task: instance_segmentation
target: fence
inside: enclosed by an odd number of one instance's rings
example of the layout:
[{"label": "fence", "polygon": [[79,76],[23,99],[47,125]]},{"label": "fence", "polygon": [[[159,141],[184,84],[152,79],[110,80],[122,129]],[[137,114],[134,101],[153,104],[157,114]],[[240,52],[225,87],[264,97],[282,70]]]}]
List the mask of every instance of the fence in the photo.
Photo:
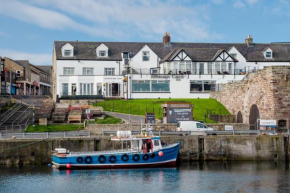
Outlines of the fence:
[{"label": "fence", "polygon": [[6,139],[14,137],[17,139],[18,138],[22,138],[22,139],[26,138],[28,139],[35,138],[33,139],[51,138],[59,138],[76,137],[90,137],[90,132],[80,132],[74,131],[76,132],[52,132],[34,133],[29,133],[25,132],[21,133],[4,133],[6,134],[0,133],[0,139]]}]

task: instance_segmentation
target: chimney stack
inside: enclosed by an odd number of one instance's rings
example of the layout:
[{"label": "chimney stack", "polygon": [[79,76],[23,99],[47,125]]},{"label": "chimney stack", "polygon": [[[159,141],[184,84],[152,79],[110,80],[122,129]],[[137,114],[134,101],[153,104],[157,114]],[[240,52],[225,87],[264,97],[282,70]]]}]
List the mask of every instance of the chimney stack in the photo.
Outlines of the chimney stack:
[{"label": "chimney stack", "polygon": [[170,33],[166,32],[164,37],[163,38],[163,42],[164,46],[170,46]]},{"label": "chimney stack", "polygon": [[253,39],[251,35],[250,36],[249,34],[247,39],[245,39],[245,43],[249,46],[253,46]]}]

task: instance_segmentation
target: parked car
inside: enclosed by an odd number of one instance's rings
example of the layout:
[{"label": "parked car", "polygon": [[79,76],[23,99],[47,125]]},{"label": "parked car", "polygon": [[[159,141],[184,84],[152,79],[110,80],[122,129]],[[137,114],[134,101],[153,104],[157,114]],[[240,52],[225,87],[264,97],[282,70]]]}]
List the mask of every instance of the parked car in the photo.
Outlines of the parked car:
[{"label": "parked car", "polygon": [[214,129],[207,126],[200,122],[196,121],[179,121],[177,124],[177,131],[183,131],[200,132],[209,131],[213,131]]}]

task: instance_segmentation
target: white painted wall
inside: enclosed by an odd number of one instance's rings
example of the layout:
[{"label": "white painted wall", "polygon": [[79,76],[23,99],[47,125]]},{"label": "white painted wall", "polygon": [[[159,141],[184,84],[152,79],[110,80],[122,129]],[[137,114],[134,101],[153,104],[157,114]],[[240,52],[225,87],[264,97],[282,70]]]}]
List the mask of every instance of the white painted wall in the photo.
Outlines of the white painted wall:
[{"label": "white painted wall", "polygon": [[[145,69],[156,68],[158,63],[157,61],[159,60],[158,56],[146,45],[132,58],[131,57],[130,66],[133,68],[139,71],[141,69]],[[150,56],[150,60],[148,61],[143,61],[142,55],[143,57],[143,51],[149,51]]]},{"label": "white painted wall", "polygon": [[233,80],[240,81],[245,76],[243,75],[235,75],[237,76],[231,75],[212,75],[214,76],[208,75],[200,75],[202,76],[196,75],[184,75],[179,81],[175,78],[172,78],[172,76],[168,76],[170,77],[166,79],[158,78],[152,78],[151,75],[142,75],[142,77],[139,75],[131,75],[131,79],[129,79],[129,91],[133,90],[131,89],[132,80],[170,80],[170,92],[168,93],[152,93],[148,92],[136,93],[130,93],[129,98],[135,99],[146,98],[170,98],[168,97],[175,98],[209,98],[209,93],[207,92],[190,92],[190,81],[193,80],[214,80],[221,83],[221,82],[225,83]]}]

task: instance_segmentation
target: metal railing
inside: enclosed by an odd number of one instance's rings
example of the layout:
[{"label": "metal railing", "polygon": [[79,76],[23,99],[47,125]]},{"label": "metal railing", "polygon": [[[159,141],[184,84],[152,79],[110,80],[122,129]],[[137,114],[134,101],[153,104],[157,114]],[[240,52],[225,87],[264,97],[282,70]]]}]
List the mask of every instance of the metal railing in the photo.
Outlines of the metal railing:
[{"label": "metal railing", "polygon": [[21,104],[17,103],[1,116],[0,126],[6,121],[19,110],[22,106]]},{"label": "metal railing", "polygon": [[18,138],[35,139],[52,138],[59,138],[76,137],[90,137],[90,132],[79,132],[75,131],[77,132],[52,132],[34,133],[30,133],[26,132],[20,133],[7,133],[1,134],[0,132],[0,139],[6,139],[14,137],[17,139]]},{"label": "metal railing", "polygon": [[[269,134],[274,134],[276,133],[275,130],[241,130],[223,131],[204,131],[200,130],[202,131],[153,131],[153,134],[161,136],[162,135],[198,135],[204,133],[204,134],[213,135],[229,135],[246,134],[254,134],[261,135],[262,133]],[[117,131],[102,131],[102,135],[116,135]],[[140,131],[131,131],[131,133],[134,135],[139,134],[142,132]]]}]

